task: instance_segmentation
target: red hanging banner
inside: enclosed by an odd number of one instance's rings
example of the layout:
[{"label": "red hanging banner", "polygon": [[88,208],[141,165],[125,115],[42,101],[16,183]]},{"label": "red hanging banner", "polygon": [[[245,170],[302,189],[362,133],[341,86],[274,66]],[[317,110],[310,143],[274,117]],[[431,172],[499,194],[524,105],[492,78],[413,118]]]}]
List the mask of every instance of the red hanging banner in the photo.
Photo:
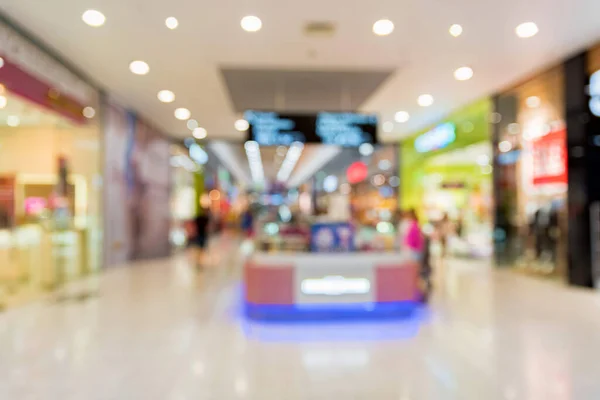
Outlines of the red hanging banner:
[{"label": "red hanging banner", "polygon": [[566,140],[566,129],[561,129],[550,133],[534,140],[532,144],[533,162],[533,185],[556,184],[567,184],[568,178]]}]

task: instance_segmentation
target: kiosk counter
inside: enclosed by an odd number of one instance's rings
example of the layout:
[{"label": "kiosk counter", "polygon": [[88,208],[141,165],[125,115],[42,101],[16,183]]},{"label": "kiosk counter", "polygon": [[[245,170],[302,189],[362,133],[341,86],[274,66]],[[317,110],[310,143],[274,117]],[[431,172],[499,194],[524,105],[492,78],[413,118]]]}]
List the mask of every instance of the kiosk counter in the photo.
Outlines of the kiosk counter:
[{"label": "kiosk counter", "polygon": [[246,261],[244,271],[244,290],[245,312],[249,318],[260,320],[296,320],[300,319],[319,320],[358,318],[364,319],[395,318],[408,316],[419,306],[422,295],[419,286],[419,263],[402,253],[362,253],[358,252],[338,253],[313,253],[303,252],[281,253],[253,252]]}]

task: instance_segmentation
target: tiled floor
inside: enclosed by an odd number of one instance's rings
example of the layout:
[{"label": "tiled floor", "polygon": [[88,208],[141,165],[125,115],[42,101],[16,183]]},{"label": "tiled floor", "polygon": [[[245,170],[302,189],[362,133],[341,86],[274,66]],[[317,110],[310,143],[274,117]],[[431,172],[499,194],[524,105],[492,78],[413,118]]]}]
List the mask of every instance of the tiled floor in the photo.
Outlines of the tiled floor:
[{"label": "tiled floor", "polygon": [[[429,310],[410,321],[394,323],[331,325],[263,325],[247,323],[238,314],[237,256],[233,244],[219,243],[212,260],[216,265],[197,275],[186,255],[109,270],[102,278],[66,292],[67,301],[39,303],[0,314],[0,399],[20,400],[39,399],[129,400],[238,399],[277,400],[312,399],[425,400],[494,400],[503,399],[548,400],[600,400],[600,303],[598,295],[506,272],[493,272],[484,264],[453,262],[445,272]],[[94,293],[93,297],[74,300],[81,291]]]}]

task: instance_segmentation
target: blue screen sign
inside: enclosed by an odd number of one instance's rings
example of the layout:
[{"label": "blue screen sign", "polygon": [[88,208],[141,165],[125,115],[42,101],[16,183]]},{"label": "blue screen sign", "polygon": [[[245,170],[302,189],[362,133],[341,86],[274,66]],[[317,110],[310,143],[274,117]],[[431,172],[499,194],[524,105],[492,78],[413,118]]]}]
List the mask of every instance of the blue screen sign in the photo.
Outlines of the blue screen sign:
[{"label": "blue screen sign", "polygon": [[365,143],[377,143],[377,116],[373,114],[366,114],[346,112],[322,112],[310,115],[293,114],[259,111],[247,111],[244,118],[250,123],[247,140],[253,140],[264,146],[289,145],[294,142],[311,143],[319,143],[349,147],[357,147]]},{"label": "blue screen sign", "polygon": [[456,137],[456,129],[454,123],[444,123],[429,131],[417,137],[414,143],[415,149],[420,153],[424,153],[441,149],[446,147],[455,141]]}]

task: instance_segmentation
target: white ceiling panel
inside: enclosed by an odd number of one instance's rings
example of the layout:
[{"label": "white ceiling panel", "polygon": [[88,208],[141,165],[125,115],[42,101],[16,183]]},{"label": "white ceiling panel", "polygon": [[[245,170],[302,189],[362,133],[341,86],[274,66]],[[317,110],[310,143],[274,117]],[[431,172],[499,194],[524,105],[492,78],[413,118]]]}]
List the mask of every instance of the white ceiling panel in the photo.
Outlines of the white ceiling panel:
[{"label": "white ceiling panel", "polygon": [[[502,87],[595,42],[600,39],[600,0],[456,0],[451,2],[438,0],[382,0],[374,2],[350,0],[309,0],[293,2],[277,0],[166,1],[152,0],[0,0],[0,10],[39,37],[140,113],[171,135],[184,138],[190,134],[184,123],[172,117],[175,107],[187,107],[212,138],[242,139],[244,135],[234,130],[233,123],[239,116],[229,99],[219,67],[288,70],[397,70],[361,107],[362,111],[379,112],[383,121],[391,121],[396,110],[407,110],[412,117],[406,124],[395,124],[392,132],[383,134],[383,140],[396,140],[406,133],[432,122],[452,110]],[[89,8],[96,8],[106,15],[106,25],[93,29],[82,22],[80,15]],[[328,35],[307,36],[303,28],[311,21],[330,21],[336,30]],[[538,36],[524,40],[515,36],[515,26],[526,21],[535,21],[540,29]],[[390,36],[378,37],[372,33],[372,23],[381,18],[391,19],[397,28]],[[240,28],[240,19],[249,13],[262,18],[263,30],[248,34]],[[140,59],[149,63],[151,72],[145,76],[133,76],[128,69],[129,62]],[[459,82],[453,79],[454,69],[466,65],[472,67],[475,74],[469,82]],[[161,88],[175,91],[176,101],[170,105],[158,102],[156,95]],[[416,103],[417,96],[429,92],[436,100],[430,108],[420,108]],[[456,22],[464,27],[464,34],[456,39],[448,34],[448,28]],[[169,15],[177,17],[180,25],[176,30],[166,29],[164,22]]]}]

